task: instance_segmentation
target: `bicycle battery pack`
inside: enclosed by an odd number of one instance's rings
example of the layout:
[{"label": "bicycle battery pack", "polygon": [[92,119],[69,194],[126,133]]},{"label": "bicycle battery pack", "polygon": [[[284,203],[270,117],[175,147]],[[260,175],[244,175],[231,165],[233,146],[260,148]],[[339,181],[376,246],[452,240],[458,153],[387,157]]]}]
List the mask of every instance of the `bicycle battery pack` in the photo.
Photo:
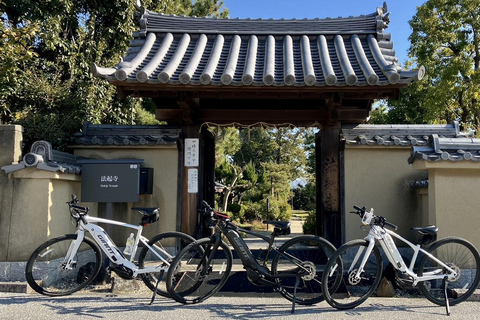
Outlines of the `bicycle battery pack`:
[{"label": "bicycle battery pack", "polygon": [[253,255],[245,243],[237,232],[233,230],[228,230],[227,234],[227,237],[242,261],[245,266],[249,267],[253,267],[258,264],[253,256]]}]

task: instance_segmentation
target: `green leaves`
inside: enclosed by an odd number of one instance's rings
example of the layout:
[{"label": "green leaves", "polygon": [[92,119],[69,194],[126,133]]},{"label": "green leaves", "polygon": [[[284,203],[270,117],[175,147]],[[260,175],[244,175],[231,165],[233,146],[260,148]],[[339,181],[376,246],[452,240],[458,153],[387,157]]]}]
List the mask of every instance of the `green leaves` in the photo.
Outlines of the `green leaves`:
[{"label": "green leaves", "polygon": [[[95,123],[118,124],[156,123],[155,119],[144,110],[141,99],[119,98],[114,87],[105,81],[92,77],[89,68],[92,63],[104,66],[112,66],[119,62],[119,57],[124,56],[133,32],[139,29],[137,18],[136,0],[46,0],[42,1],[26,0],[0,0],[0,119],[1,123],[14,123],[24,125],[24,140],[27,149],[36,140],[43,139],[51,141],[55,147],[65,147],[73,133],[78,132],[85,120]],[[163,0],[159,1],[145,0],[141,3],[151,10],[159,9],[168,14],[226,15],[229,11],[221,9],[223,3],[219,1]]]},{"label": "green leaves", "polygon": [[[312,153],[310,149],[314,134],[313,130],[303,129],[280,128],[276,129],[270,128],[255,127],[242,129],[228,128],[215,128],[211,130],[215,137],[216,147],[216,181],[223,186],[222,207],[225,211],[230,203],[236,203],[241,207],[236,213],[242,220],[255,218],[270,219],[285,219],[291,215],[291,208],[289,204],[292,195],[291,186],[292,181],[300,177],[309,177],[308,158]],[[266,203],[269,198],[270,210],[267,217]]]},{"label": "green leaves", "polygon": [[[421,82],[412,84],[402,91],[399,101],[389,101],[386,119],[389,123],[446,123],[456,120],[460,121],[464,129],[480,129],[480,107],[479,103],[480,87],[479,75],[480,69],[480,7],[477,0],[429,0],[423,6],[419,7],[416,14],[410,22],[413,32],[409,38],[411,42],[410,55],[417,65],[423,65],[427,68],[426,76]],[[381,112],[374,114],[373,120],[380,120]]]}]

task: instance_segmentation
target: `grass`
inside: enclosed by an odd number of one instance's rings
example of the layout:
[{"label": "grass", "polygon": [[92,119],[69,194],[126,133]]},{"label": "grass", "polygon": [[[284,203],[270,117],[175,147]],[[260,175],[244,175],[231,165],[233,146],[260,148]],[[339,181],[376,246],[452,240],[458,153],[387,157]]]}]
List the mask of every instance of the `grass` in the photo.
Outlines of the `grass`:
[{"label": "grass", "polygon": [[292,216],[294,217],[298,217],[304,219],[306,219],[309,213],[309,211],[301,210],[292,210]]}]

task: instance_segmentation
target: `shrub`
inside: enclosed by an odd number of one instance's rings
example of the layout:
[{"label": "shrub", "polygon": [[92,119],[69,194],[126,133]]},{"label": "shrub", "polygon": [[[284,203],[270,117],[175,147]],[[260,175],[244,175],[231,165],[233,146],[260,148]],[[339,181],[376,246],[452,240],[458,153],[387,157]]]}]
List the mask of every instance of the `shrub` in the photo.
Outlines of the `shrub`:
[{"label": "shrub", "polygon": [[316,211],[310,211],[302,227],[303,229],[303,233],[306,234],[311,234],[315,235],[316,233]]},{"label": "shrub", "polygon": [[233,203],[228,205],[227,209],[229,213],[230,211],[231,220],[233,221],[237,221],[241,223],[244,223],[245,221],[244,216],[244,212],[242,212],[241,207],[242,206],[236,203]]}]

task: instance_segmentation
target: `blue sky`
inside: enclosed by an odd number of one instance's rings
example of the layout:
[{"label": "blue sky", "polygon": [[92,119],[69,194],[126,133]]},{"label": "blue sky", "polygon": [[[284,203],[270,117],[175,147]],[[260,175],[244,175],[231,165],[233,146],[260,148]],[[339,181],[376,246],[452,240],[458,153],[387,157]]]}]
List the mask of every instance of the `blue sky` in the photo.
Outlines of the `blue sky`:
[{"label": "blue sky", "polygon": [[[282,18],[289,19],[340,17],[356,16],[375,12],[377,7],[383,6],[383,0],[224,0],[224,7],[229,8],[230,18],[262,18],[266,19],[271,18],[278,19]],[[392,34],[392,39],[399,62],[403,65],[408,56],[408,49],[410,46],[408,39],[412,31],[408,22],[416,13],[417,7],[423,5],[427,0],[389,0],[387,3],[391,21],[386,31]]]}]

